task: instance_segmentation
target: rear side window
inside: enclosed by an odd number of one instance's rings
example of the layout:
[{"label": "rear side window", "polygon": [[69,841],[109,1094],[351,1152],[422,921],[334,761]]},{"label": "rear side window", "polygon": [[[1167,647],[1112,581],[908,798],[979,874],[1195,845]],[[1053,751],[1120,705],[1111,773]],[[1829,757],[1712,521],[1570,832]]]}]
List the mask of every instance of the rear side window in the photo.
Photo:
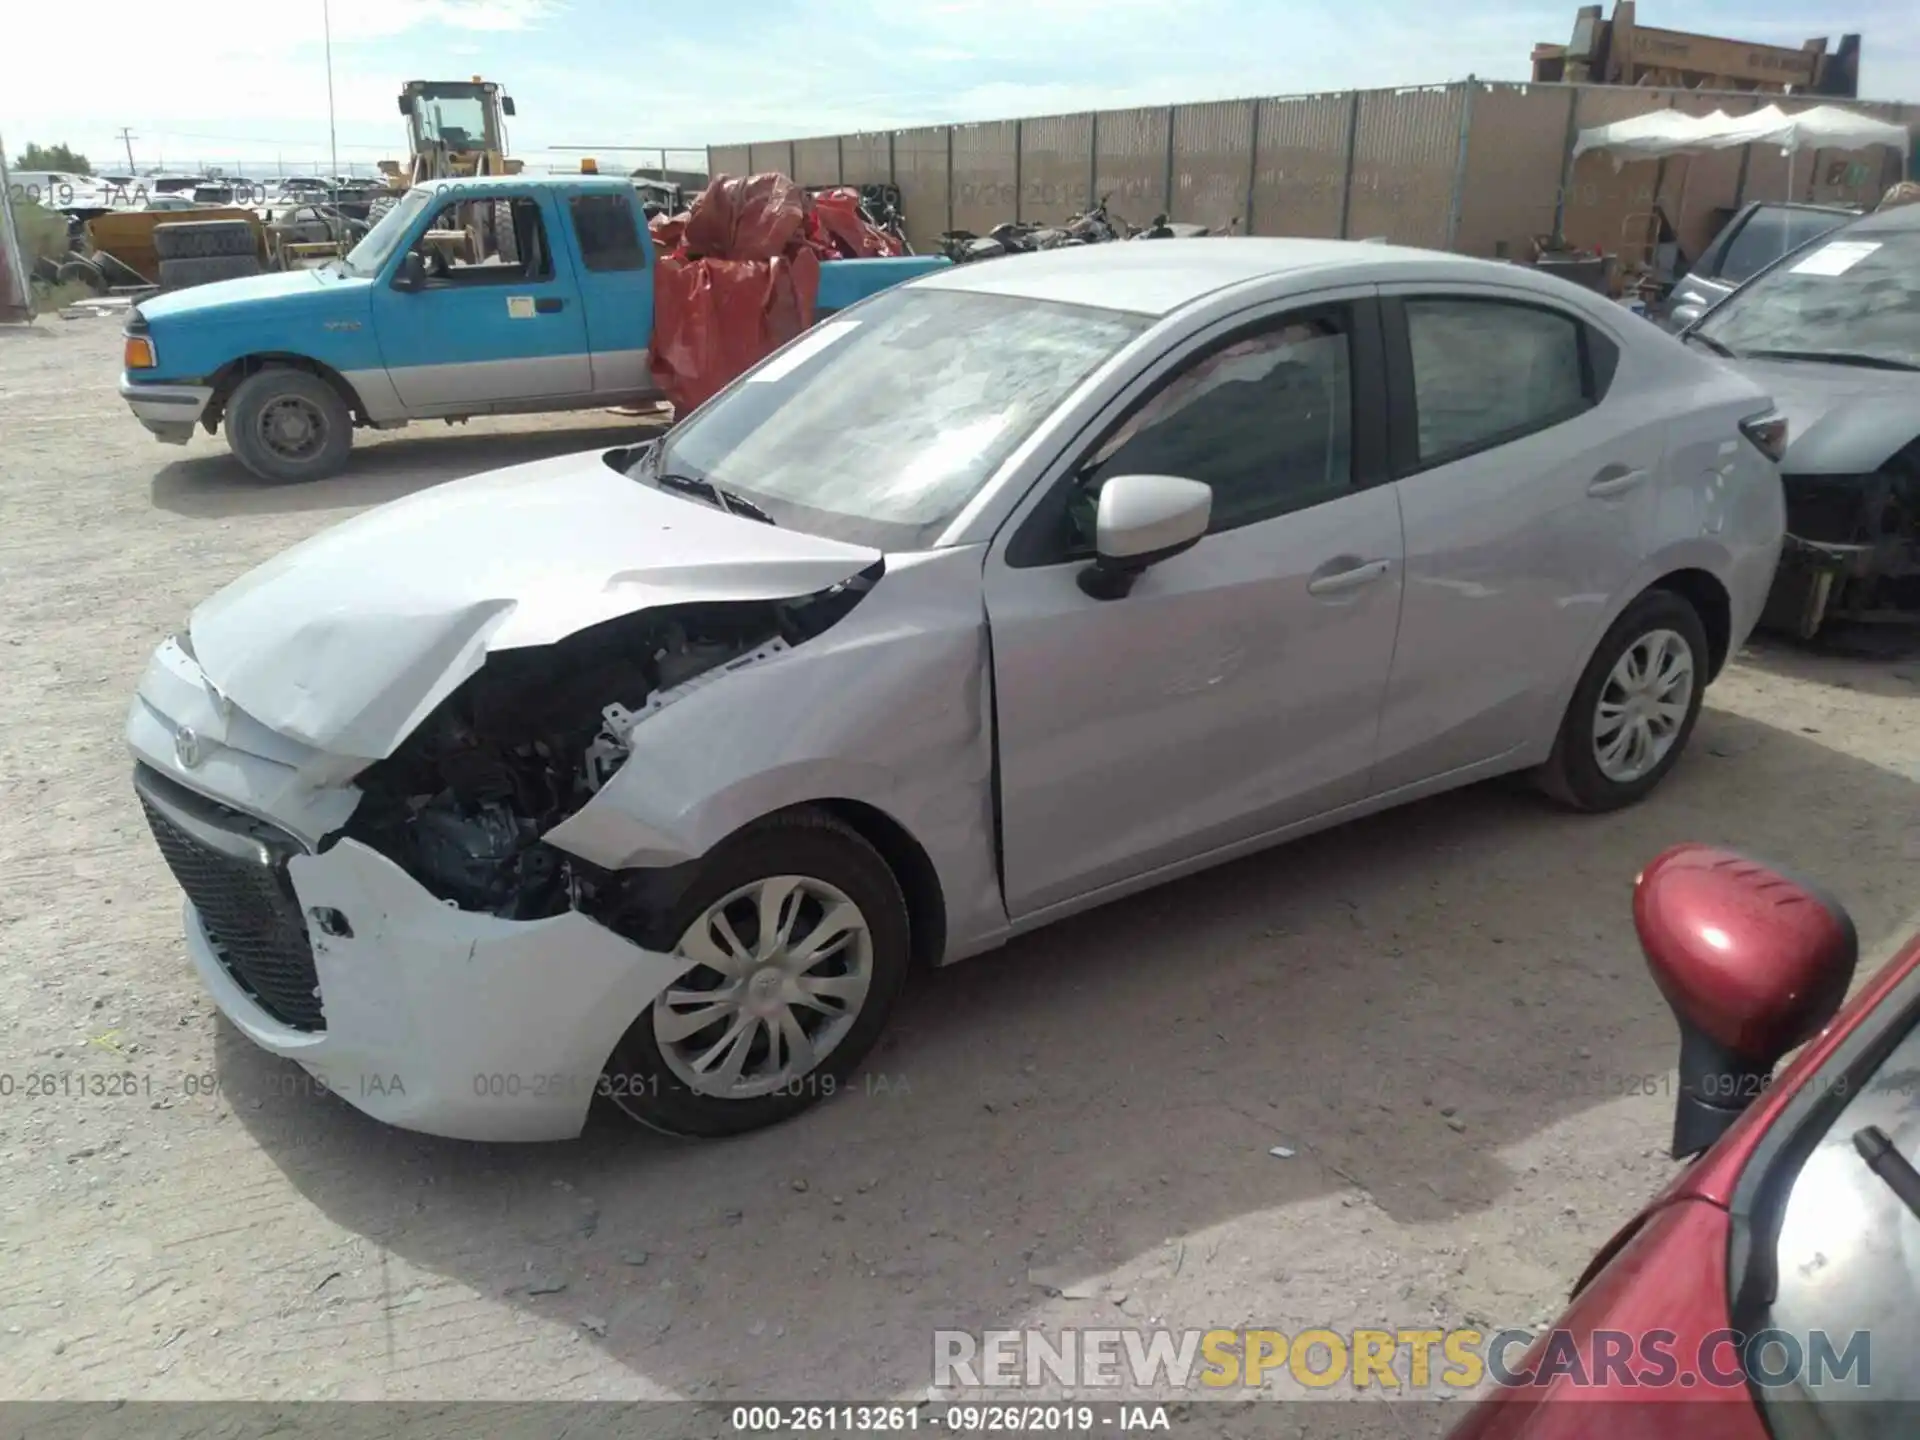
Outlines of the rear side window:
[{"label": "rear side window", "polygon": [[1735,284],[1743,282],[1784,254],[1844,223],[1850,217],[1813,211],[1763,208],[1755,211],[1729,244],[1719,271],[1719,279]]},{"label": "rear side window", "polygon": [[[1431,467],[1558,424],[1590,408],[1600,392],[1588,357],[1585,326],[1559,311],[1523,304],[1473,299],[1410,299],[1404,303],[1417,422],[1417,454],[1420,468]],[[1618,359],[1611,346],[1593,336],[1596,347],[1604,343],[1607,379]]]},{"label": "rear side window", "polygon": [[571,214],[587,270],[599,272],[644,269],[645,259],[638,234],[633,205],[621,195],[575,195],[571,201]]}]

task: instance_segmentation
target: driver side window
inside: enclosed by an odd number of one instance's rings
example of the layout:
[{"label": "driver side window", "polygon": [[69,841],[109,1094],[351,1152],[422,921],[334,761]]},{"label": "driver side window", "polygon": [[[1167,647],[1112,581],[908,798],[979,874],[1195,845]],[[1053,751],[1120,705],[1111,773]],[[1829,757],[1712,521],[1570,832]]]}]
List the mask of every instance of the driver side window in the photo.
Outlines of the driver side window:
[{"label": "driver side window", "polygon": [[1096,445],[1079,471],[1066,505],[1069,556],[1092,553],[1099,490],[1108,478],[1124,474],[1169,474],[1206,483],[1214,492],[1209,533],[1219,533],[1316,505],[1349,492],[1353,485],[1351,324],[1343,307],[1261,324],[1211,346],[1189,360],[1142,400]]},{"label": "driver side window", "polygon": [[428,288],[544,281],[553,278],[552,260],[538,201],[528,196],[509,199],[474,199],[450,203],[440,208],[413,248],[424,260]]}]

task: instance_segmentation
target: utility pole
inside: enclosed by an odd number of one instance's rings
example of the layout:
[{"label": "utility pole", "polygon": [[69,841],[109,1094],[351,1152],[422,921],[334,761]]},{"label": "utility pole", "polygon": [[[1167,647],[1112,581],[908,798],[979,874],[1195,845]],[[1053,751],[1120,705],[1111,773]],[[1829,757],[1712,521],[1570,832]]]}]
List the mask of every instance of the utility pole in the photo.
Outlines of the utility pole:
[{"label": "utility pole", "polygon": [[329,119],[330,164],[329,175],[329,190],[336,206],[338,202],[337,181],[333,178],[339,174],[335,120],[335,109],[333,79],[331,63],[330,16],[328,0],[322,0],[323,28],[325,43],[326,70]]},{"label": "utility pole", "polygon": [[123,126],[120,135],[125,146],[128,168],[130,173],[135,171],[135,164],[131,147],[131,140],[138,137],[134,136],[130,129]]}]

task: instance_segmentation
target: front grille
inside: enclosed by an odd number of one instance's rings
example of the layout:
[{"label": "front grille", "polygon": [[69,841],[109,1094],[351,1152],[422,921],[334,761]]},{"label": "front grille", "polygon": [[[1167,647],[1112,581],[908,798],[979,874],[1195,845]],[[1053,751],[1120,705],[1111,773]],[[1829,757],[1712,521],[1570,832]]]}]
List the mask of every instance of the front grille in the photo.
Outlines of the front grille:
[{"label": "front grille", "polygon": [[[287,857],[299,849],[297,841],[270,826],[192,798],[154,773],[136,776],[136,788],[148,823],[167,864],[193,906],[225,969],[265,1012],[285,1024],[309,1032],[325,1031],[325,1025],[311,944],[286,868]],[[232,836],[234,852],[254,851],[253,859],[217,846],[195,830],[204,829]]]}]

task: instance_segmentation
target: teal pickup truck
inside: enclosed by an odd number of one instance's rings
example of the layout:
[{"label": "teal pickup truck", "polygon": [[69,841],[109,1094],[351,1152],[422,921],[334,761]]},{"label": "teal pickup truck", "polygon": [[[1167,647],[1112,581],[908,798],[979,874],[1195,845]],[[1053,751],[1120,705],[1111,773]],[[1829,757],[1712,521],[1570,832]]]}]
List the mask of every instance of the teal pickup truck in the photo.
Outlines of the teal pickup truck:
[{"label": "teal pickup truck", "polygon": [[[273,481],[322,479],[346,465],[356,425],[389,430],[416,420],[619,406],[658,397],[650,372],[655,255],[637,192],[622,178],[502,176],[436,182],[413,188],[345,257],[322,266],[215,282],[143,301],[128,322],[120,393],[138,419],[161,441],[183,445],[198,423],[214,434],[223,421],[232,453],[254,474]],[[830,261],[821,267],[817,310],[828,314],[948,262],[939,256]]]}]

